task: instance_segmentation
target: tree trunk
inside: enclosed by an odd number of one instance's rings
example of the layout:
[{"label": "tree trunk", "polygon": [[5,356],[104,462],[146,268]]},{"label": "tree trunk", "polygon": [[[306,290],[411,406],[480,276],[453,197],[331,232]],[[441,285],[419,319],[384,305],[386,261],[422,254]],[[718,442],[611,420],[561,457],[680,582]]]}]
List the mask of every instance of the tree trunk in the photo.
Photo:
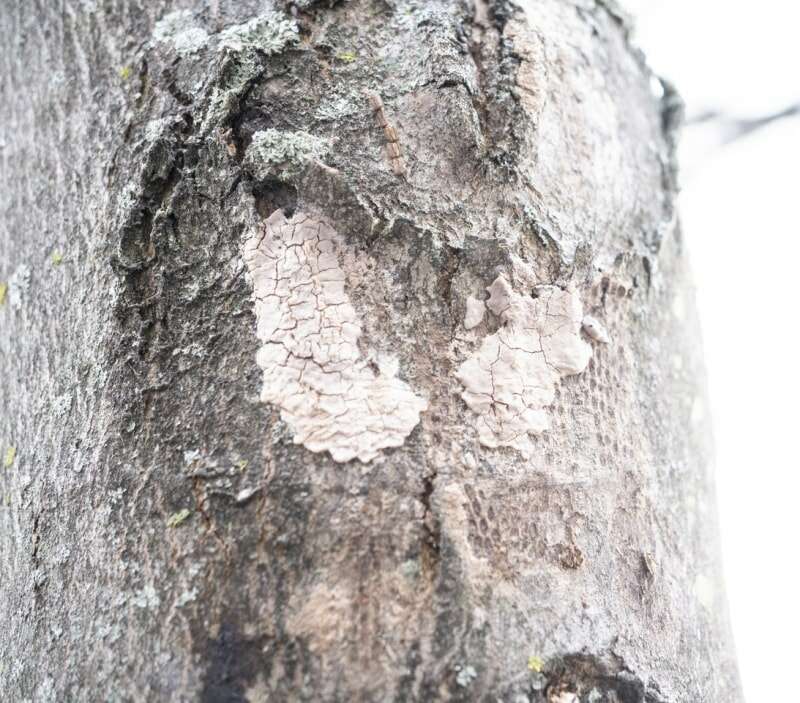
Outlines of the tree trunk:
[{"label": "tree trunk", "polygon": [[715,701],[740,701],[720,571],[699,336],[675,206],[674,141],[681,108],[673,91],[656,80],[628,39],[627,24],[608,1],[529,0],[467,3],[365,0],[263,4],[260,0],[195,0],[176,7],[140,0],[3,3],[0,47],[2,158],[0,377],[3,505],[0,509],[0,603],[3,699],[42,701]]}]

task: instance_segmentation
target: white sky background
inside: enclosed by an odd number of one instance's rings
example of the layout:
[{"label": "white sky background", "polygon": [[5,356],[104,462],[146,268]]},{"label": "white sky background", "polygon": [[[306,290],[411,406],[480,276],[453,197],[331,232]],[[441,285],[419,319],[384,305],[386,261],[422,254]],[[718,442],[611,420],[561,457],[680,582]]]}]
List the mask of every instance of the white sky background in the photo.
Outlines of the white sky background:
[{"label": "white sky background", "polygon": [[[800,336],[800,229],[797,210],[800,206],[800,115],[775,122],[724,146],[716,145],[719,125],[688,126],[684,131],[681,150],[682,181],[681,216],[694,274],[703,329],[716,448],[716,476],[728,596],[746,699],[751,702],[788,700],[784,673],[796,670],[800,626],[799,521],[800,479],[800,351],[796,342]],[[800,4],[795,0],[629,0],[624,4],[636,17],[636,40],[657,72],[674,82],[687,104],[688,117],[711,109],[742,118],[763,117],[800,101]]]}]

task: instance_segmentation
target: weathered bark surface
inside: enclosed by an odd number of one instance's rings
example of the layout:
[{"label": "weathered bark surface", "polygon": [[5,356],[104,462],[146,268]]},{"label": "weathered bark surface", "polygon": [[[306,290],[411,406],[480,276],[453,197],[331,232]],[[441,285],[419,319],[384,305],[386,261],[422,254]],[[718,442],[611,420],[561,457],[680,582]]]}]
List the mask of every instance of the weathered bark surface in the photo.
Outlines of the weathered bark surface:
[{"label": "weathered bark surface", "polygon": [[[674,215],[674,94],[660,94],[613,8],[593,0],[468,3],[362,0],[287,5],[235,0],[158,3],[130,0],[3,3],[0,13],[0,128],[2,137],[0,279],[11,283],[0,313],[0,441],[17,452],[0,476],[0,637],[3,699],[40,701],[443,700],[580,701],[740,701],[720,575],[698,335],[684,253]],[[336,428],[337,454],[296,443],[299,424],[318,421],[271,386],[255,330],[260,303],[243,252],[279,209],[335,230],[345,294],[360,325],[354,387],[404,389],[427,405],[413,431],[415,403],[391,440],[347,462],[347,429]],[[569,332],[593,353],[586,369],[541,376],[557,393],[513,442],[493,428],[513,406],[488,393],[486,416],[464,401],[459,370],[493,334],[527,334],[511,313],[489,312],[469,331],[463,326],[468,298],[487,300],[485,289],[499,278],[523,308],[560,291],[607,328],[610,344]],[[378,124],[366,92],[379,95],[396,137]],[[505,346],[507,372],[531,352]],[[401,148],[405,177],[390,156],[387,139]]]}]

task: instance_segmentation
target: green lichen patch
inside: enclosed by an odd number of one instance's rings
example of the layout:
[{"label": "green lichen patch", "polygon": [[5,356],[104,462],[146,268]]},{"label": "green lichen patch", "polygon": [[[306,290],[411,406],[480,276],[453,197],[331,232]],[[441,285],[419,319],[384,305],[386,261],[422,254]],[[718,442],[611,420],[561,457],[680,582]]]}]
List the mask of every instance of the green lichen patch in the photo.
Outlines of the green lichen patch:
[{"label": "green lichen patch", "polygon": [[527,665],[529,670],[535,673],[541,673],[544,667],[544,662],[539,656],[531,655],[528,659]]},{"label": "green lichen patch", "polygon": [[57,267],[62,263],[64,259],[63,254],[58,251],[53,251],[51,254],[51,261],[52,265]]},{"label": "green lichen patch", "polygon": [[240,51],[247,49],[256,49],[269,55],[281,52],[285,47],[298,41],[299,37],[298,27],[294,21],[276,12],[266,12],[244,23],[229,28],[220,33],[220,42],[219,47]]},{"label": "green lichen patch", "polygon": [[208,43],[208,34],[201,28],[195,25],[193,14],[189,11],[177,11],[168,14],[156,23],[153,36],[157,42],[170,44],[180,56],[185,56],[197,52]]},{"label": "green lichen patch", "polygon": [[299,32],[296,22],[276,12],[266,12],[244,23],[229,27],[219,34],[217,79],[212,88],[205,115],[202,122],[204,133],[223,125],[228,116],[238,108],[241,96],[258,76],[265,70],[264,57],[279,53],[299,40]]},{"label": "green lichen patch", "polygon": [[413,580],[419,576],[420,570],[420,565],[418,561],[413,559],[410,559],[403,562],[400,566],[401,573],[408,579]]},{"label": "green lichen patch", "polygon": [[12,446],[9,446],[6,451],[4,456],[3,463],[4,468],[10,468],[13,464],[15,460],[16,456],[16,447]]},{"label": "green lichen patch", "polygon": [[4,282],[0,283],[0,307],[4,304],[6,299],[8,288],[8,284]]},{"label": "green lichen patch", "polygon": [[261,60],[256,51],[240,55],[236,54],[224,57],[219,68],[219,84],[213,87],[208,103],[206,115],[203,120],[203,130],[210,130],[222,124],[229,115],[237,109],[241,95],[246,91],[251,82],[259,76],[264,70]]},{"label": "green lichen patch", "polygon": [[119,73],[120,80],[126,81],[129,79],[132,73],[132,70],[130,66],[124,66],[120,68]]},{"label": "green lichen patch", "polygon": [[354,62],[357,60],[357,56],[354,52],[350,51],[346,51],[338,54],[336,58],[341,62],[349,64]]},{"label": "green lichen patch", "polygon": [[344,96],[334,96],[323,100],[318,107],[315,114],[315,119],[323,121],[330,121],[344,119],[363,112],[363,94],[351,94]]},{"label": "green lichen patch", "polygon": [[167,527],[174,528],[179,526],[188,519],[191,514],[191,510],[187,509],[183,509],[169,516],[166,522]]},{"label": "green lichen patch", "polygon": [[254,133],[250,147],[245,154],[244,165],[259,181],[275,177],[285,181],[289,181],[299,176],[310,162],[322,158],[329,148],[329,143],[325,140],[303,131],[284,131],[271,128]]}]

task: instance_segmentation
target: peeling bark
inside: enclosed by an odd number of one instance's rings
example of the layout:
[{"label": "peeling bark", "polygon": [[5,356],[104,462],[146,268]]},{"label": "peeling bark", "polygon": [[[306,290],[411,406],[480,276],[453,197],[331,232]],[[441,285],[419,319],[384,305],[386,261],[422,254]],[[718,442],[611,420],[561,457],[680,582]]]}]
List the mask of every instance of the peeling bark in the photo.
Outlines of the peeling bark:
[{"label": "peeling bark", "polygon": [[[741,701],[721,582],[702,365],[690,281],[675,211],[675,131],[681,108],[671,87],[659,84],[629,41],[625,19],[609,2],[549,0],[454,2],[201,0],[172,4],[80,1],[6,4],[0,11],[2,235],[0,239],[0,439],[5,460],[0,517],[1,697],[18,700],[324,701]],[[336,231],[336,290],[354,313],[344,377],[363,383],[364,416],[398,420],[387,408],[395,390],[418,400],[389,439],[337,457],[326,443],[307,449],[280,388],[263,395],[258,273],[245,262],[253,234],[300,216]],[[537,290],[570,301],[569,342],[593,354],[558,377],[542,400],[547,422],[526,433],[524,453],[513,443],[482,443],[474,412],[462,397],[465,365],[491,339],[515,340],[550,333],[545,313],[527,334],[490,302],[486,287],[506,280],[521,310],[538,309]],[[285,271],[324,289],[308,255]],[[529,378],[512,353],[507,360],[508,394]],[[312,424],[339,414],[335,403],[314,398]],[[297,358],[323,353],[294,339]]]}]

